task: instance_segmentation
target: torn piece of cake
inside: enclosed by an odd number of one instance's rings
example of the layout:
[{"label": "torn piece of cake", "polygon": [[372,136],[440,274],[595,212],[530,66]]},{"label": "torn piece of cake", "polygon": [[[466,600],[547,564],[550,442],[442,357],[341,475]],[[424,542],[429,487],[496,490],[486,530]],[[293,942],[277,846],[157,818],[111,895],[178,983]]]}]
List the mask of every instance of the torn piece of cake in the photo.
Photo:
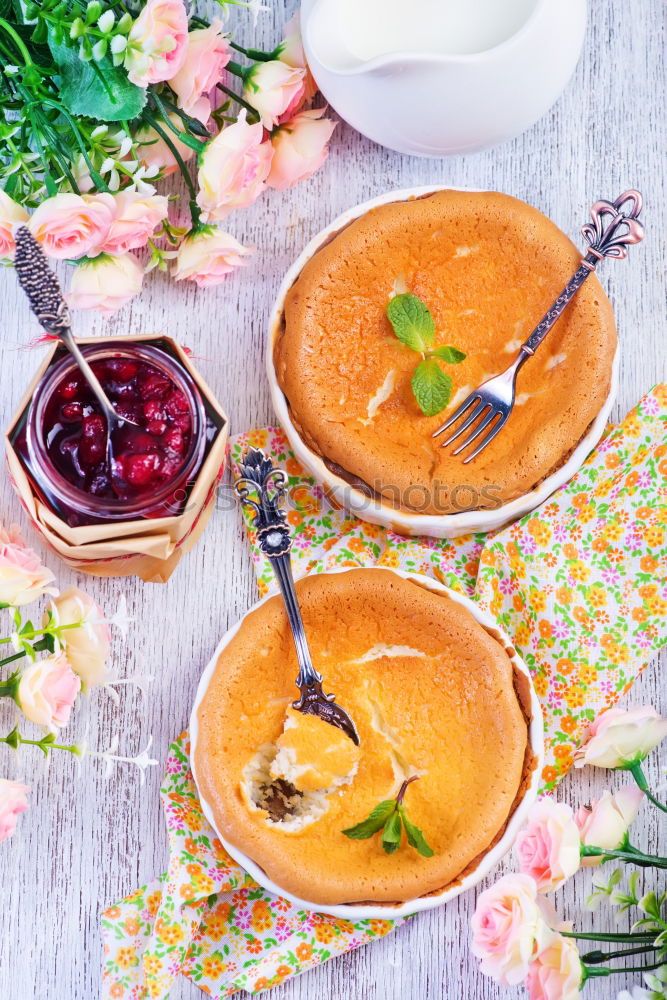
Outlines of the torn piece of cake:
[{"label": "torn piece of cake", "polygon": [[351,781],[358,768],[361,751],[343,731],[314,715],[306,715],[291,707],[288,711],[283,732],[276,742],[277,753],[270,766],[270,776],[275,779],[282,779],[300,791],[331,791]]}]

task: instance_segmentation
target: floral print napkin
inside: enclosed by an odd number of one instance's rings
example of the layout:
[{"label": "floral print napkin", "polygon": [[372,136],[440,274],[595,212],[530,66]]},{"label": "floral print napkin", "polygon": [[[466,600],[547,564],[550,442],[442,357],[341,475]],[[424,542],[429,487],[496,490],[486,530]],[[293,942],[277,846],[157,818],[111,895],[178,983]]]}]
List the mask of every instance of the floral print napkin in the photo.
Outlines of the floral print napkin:
[{"label": "floral print napkin", "polygon": [[[407,539],[329,507],[320,488],[304,473],[279,428],[260,429],[236,436],[231,445],[234,470],[247,446],[262,448],[288,476],[289,520],[294,532],[294,576],[346,567],[378,565],[425,573],[477,600],[507,630],[530,669],[544,711],[546,751],[541,790],[550,791],[571,766],[573,753],[588,723],[625,693],[651,657],[667,640],[667,384],[651,390],[619,426],[611,428],[577,475],[536,511],[502,531],[450,540]],[[166,998],[175,975],[183,972],[214,998],[226,997],[240,988],[257,993],[336,955],[388,933],[397,923],[374,920],[354,922],[305,912],[261,889],[225,852],[201,812],[189,767],[187,732],[171,746],[162,795],[170,842],[169,872],[104,912],[104,998]],[[256,545],[251,523],[247,523],[261,594],[275,588],[271,569]]]}]

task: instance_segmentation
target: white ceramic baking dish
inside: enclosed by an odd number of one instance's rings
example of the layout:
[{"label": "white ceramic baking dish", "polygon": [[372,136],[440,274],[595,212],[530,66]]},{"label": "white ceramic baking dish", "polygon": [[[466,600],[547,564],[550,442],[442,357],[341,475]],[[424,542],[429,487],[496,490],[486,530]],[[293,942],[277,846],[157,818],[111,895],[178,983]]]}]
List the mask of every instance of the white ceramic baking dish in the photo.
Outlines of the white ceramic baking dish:
[{"label": "white ceramic baking dish", "polygon": [[[440,906],[480,882],[499,862],[510,849],[537,795],[543,763],[543,720],[541,707],[534,689],[528,668],[516,651],[507,636],[490,616],[469,599],[451,590],[435,580],[425,576],[382,567],[380,571],[391,573],[413,580],[433,592],[447,597],[465,607],[481,625],[493,634],[505,647],[516,671],[527,679],[530,699],[528,737],[534,760],[534,764],[524,796],[512,815],[501,838],[480,860],[476,867],[457,883],[438,892],[397,904],[351,904],[329,905],[316,904],[296,897],[271,880],[259,865],[237,847],[229,843],[216,827],[212,808],[200,790],[200,800],[204,814],[230,856],[261,885],[270,892],[288,899],[301,908],[354,920],[369,919],[393,919]],[[198,711],[217,665],[219,656],[241,627],[246,616],[273,596],[268,595],[253,606],[240,621],[225,634],[200,679],[190,720],[191,755],[190,760],[195,782],[199,789],[196,766],[196,750],[198,738]],[[340,572],[354,572],[359,570],[352,568]]]},{"label": "white ceramic baking dish", "polygon": [[[304,442],[291,419],[287,401],[278,382],[273,359],[276,340],[280,330],[286,295],[305,265],[321,246],[348,224],[376,206],[431,194],[444,189],[441,185],[391,191],[349,209],[313,238],[285,274],[270,316],[266,366],[272,401],[280,424],[285,432],[296,458],[324,489],[332,503],[349,511],[363,520],[386,527],[403,535],[413,537],[422,535],[439,538],[453,538],[473,532],[490,532],[517,520],[543,503],[552,493],[570,480],[602,437],[615,399],[618,381],[619,353],[617,348],[613,364],[610,391],[604,405],[584,436],[563,464],[530,492],[494,509],[464,511],[456,514],[438,515],[415,513],[397,509],[378,500],[372,500],[328,468],[323,459]],[[448,187],[449,190],[474,190]]]}]

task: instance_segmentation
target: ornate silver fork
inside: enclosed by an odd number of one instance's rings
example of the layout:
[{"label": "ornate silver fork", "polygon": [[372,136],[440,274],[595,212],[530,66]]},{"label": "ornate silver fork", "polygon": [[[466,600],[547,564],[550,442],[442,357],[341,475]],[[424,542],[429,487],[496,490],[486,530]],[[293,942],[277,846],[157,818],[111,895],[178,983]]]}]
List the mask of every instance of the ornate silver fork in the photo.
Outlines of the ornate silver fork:
[{"label": "ornate silver fork", "polygon": [[[276,469],[269,458],[257,449],[248,449],[239,464],[241,475],[233,486],[242,504],[251,507],[256,513],[254,525],[261,550],[268,558],[278,581],[294,640],[299,668],[296,684],[300,691],[300,699],[292,704],[297,711],[318,716],[326,722],[341,729],[358,746],[359,737],[352,719],[334,700],[334,694],[324,695],[321,674],[314,670],[292,576],[290,555],[292,540],[284,513],[279,506],[285,494],[285,476],[282,470]],[[251,489],[256,494],[257,500],[250,498]]]},{"label": "ornate silver fork", "polygon": [[[453,452],[456,456],[474,443],[488,427],[488,432],[469,455],[463,459],[464,464],[471,462],[485,449],[505,425],[514,407],[517,374],[522,366],[537,350],[580,287],[605,257],[626,259],[628,245],[638,243],[643,239],[644,229],[638,219],[642,206],[642,197],[639,191],[631,189],[621,194],[614,202],[600,200],[593,204],[590,211],[592,222],[582,226],[581,232],[589,247],[577,270],[551,307],[522,346],[516,359],[504,372],[488,380],[470,394],[439,429],[431,436],[438,437],[469,411],[460,426],[443,442],[442,447],[447,447],[477,421],[471,432]],[[622,208],[628,202],[632,205],[629,211],[623,213]]]}]

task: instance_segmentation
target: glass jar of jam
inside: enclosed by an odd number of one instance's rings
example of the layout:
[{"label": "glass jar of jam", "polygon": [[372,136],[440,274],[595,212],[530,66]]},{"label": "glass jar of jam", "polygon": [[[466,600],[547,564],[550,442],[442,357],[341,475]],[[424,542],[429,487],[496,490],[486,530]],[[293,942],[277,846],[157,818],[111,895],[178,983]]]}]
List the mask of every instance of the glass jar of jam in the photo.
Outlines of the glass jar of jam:
[{"label": "glass jar of jam", "polygon": [[193,482],[204,458],[209,436],[207,414],[195,381],[174,356],[150,344],[109,342],[104,346],[89,345],[81,348],[119,415],[132,421],[115,428],[111,437],[113,460],[107,459],[107,423],[82,373],[68,353],[47,370],[28,408],[19,450],[34,482],[48,504],[71,525],[171,516],[181,512],[189,483]]}]

